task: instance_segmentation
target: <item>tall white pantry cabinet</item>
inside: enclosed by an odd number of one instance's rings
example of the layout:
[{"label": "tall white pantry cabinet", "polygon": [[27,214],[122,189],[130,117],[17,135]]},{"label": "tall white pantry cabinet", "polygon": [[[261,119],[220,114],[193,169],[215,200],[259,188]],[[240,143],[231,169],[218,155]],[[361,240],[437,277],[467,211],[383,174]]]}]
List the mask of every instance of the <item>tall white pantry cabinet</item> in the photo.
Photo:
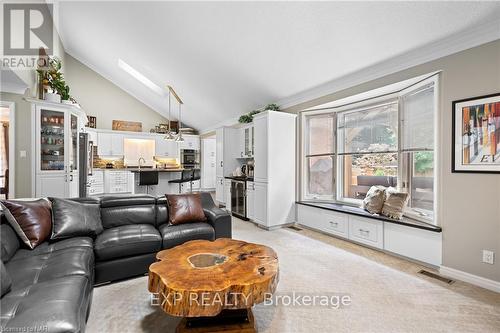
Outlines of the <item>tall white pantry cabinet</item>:
[{"label": "tall white pantry cabinet", "polygon": [[255,115],[253,119],[254,131],[254,175],[253,212],[253,221],[265,228],[271,228],[295,222],[295,177],[296,155],[296,115],[283,112],[267,111]]},{"label": "tall white pantry cabinet", "polygon": [[87,121],[86,115],[79,107],[33,99],[25,99],[31,103],[32,119],[32,142],[31,146],[32,167],[32,197],[77,197],[79,193],[79,134]]}]

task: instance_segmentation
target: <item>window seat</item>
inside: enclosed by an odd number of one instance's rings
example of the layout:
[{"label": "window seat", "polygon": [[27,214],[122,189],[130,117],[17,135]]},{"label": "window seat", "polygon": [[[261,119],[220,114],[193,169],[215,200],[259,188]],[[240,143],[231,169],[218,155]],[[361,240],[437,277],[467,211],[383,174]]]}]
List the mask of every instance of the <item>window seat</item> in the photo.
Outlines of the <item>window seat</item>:
[{"label": "window seat", "polygon": [[442,229],[436,226],[408,218],[397,220],[378,215],[371,214],[358,207],[332,203],[322,203],[306,201],[300,201],[296,203],[297,223],[302,226],[306,227],[337,237],[363,245],[378,249],[391,254],[395,254],[435,267],[440,267],[442,259]]},{"label": "window seat", "polygon": [[309,206],[323,209],[345,213],[379,220],[381,221],[403,225],[409,227],[422,229],[435,232],[442,232],[442,228],[438,226],[427,223],[406,217],[404,217],[400,220],[390,218],[382,215],[376,214],[372,214],[368,212],[362,208],[354,206],[346,205],[335,203],[323,203],[308,201],[296,201],[297,204]]}]

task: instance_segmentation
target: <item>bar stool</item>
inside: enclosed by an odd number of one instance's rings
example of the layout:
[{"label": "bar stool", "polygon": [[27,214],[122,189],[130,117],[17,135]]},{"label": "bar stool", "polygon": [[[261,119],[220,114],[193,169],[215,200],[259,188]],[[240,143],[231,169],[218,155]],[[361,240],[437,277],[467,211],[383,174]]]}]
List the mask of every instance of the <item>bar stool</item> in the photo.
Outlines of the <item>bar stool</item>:
[{"label": "bar stool", "polygon": [[149,186],[158,185],[159,176],[159,172],[155,170],[148,170],[146,171],[139,171],[139,186],[146,186],[146,193],[149,194]]},{"label": "bar stool", "polygon": [[193,176],[192,178],[190,188],[191,186],[191,192],[192,190],[194,181],[200,180],[201,178],[201,169],[193,169]]},{"label": "bar stool", "polygon": [[178,179],[170,180],[169,183],[172,183],[179,184],[179,194],[183,193],[182,192],[182,185],[183,183],[187,183],[189,182],[191,186],[190,187],[190,192],[192,192],[192,186],[193,170],[191,169],[184,169],[186,170],[182,170],[181,177],[182,178]]}]

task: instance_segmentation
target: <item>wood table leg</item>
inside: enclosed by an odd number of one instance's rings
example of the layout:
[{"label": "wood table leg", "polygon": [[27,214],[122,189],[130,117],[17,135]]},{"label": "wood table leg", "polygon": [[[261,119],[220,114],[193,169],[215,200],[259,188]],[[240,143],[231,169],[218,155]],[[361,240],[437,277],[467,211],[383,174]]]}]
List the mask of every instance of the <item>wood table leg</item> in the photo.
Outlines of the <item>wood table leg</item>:
[{"label": "wood table leg", "polygon": [[215,333],[219,332],[228,333],[256,333],[254,318],[251,308],[247,309],[239,310],[224,310],[219,315],[212,317],[203,317],[183,318],[177,327],[176,333]]}]

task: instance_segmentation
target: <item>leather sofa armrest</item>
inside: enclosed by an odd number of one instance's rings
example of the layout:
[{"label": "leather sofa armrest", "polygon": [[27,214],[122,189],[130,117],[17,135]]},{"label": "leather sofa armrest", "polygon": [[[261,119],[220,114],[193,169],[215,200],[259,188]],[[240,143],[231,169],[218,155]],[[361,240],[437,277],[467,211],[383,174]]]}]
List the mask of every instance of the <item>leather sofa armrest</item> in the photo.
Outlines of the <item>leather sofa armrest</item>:
[{"label": "leather sofa armrest", "polygon": [[215,231],[215,238],[231,238],[232,234],[231,215],[225,211],[214,206],[212,207],[205,207],[203,208],[205,215],[207,218],[207,222],[211,224]]},{"label": "leather sofa armrest", "polygon": [[215,238],[232,238],[232,234],[231,215],[224,210],[217,207],[214,202],[210,193],[206,192],[202,192],[201,195],[202,204],[205,215],[207,218],[207,222],[211,224],[215,231]]}]

